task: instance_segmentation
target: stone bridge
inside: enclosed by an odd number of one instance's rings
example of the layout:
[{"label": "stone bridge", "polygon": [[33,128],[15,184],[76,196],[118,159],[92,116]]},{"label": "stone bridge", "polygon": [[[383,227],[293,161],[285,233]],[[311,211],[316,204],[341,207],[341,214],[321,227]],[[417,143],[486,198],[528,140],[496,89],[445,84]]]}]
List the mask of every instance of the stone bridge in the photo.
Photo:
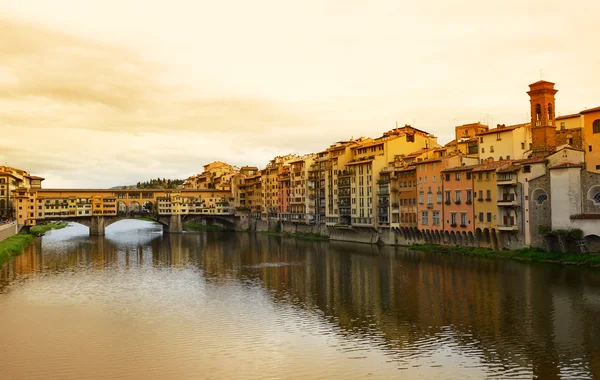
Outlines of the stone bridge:
[{"label": "stone bridge", "polygon": [[247,229],[248,222],[246,217],[233,215],[190,214],[156,215],[158,214],[129,212],[120,214],[115,216],[80,216],[64,218],[61,220],[77,222],[90,228],[90,235],[104,235],[106,227],[121,220],[128,219],[147,219],[162,224],[164,233],[183,233],[183,224],[187,222],[199,222],[203,224],[219,225],[233,231],[241,231]]}]

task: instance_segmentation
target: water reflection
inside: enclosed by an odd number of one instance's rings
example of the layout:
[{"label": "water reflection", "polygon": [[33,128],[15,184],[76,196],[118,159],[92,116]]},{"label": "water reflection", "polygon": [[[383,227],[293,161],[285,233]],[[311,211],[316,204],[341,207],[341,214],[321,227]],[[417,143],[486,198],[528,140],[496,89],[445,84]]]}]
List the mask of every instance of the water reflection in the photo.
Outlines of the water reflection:
[{"label": "water reflection", "polygon": [[[23,255],[6,264],[0,271],[0,312],[9,312],[2,303],[23,308],[48,304],[46,300],[67,299],[69,307],[99,303],[122,317],[135,313],[149,324],[176,318],[182,330],[167,329],[165,335],[180,334],[173,355],[194,354],[199,348],[189,351],[187,339],[202,330],[202,338],[210,343],[200,351],[205,355],[223,355],[240,360],[240,348],[249,364],[254,366],[264,352],[270,352],[264,364],[275,377],[298,378],[355,378],[365,376],[387,378],[391,376],[449,378],[454,377],[591,378],[600,375],[600,325],[595,322],[600,313],[600,272],[552,265],[528,265],[514,262],[412,252],[405,249],[335,242],[315,242],[244,233],[192,233],[180,235],[162,235],[160,227],[133,221],[116,227],[105,237],[87,237],[87,229],[78,225],[50,233],[30,246]],[[251,372],[229,372],[219,366],[212,368],[216,376],[252,378]],[[131,350],[144,333],[132,334]],[[1,341],[12,336],[0,334]]]}]

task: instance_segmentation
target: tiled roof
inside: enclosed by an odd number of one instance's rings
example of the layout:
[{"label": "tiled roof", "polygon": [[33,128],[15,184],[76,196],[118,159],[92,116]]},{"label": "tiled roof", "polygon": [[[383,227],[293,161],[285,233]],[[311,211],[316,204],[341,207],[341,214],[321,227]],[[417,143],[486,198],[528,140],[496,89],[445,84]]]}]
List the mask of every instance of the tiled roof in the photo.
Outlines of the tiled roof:
[{"label": "tiled roof", "polygon": [[412,165],[404,168],[397,168],[393,170],[396,172],[402,172],[416,170],[416,166]]},{"label": "tiled roof", "polygon": [[571,214],[570,219],[600,219],[600,214],[580,214],[576,215],[572,215]]},{"label": "tiled roof", "polygon": [[466,171],[470,171],[475,168],[479,166],[479,165],[468,165],[463,166],[460,166],[451,168],[447,168],[441,171],[442,172],[451,172]]},{"label": "tiled roof", "polygon": [[512,161],[495,161],[490,163],[481,165],[480,165],[472,170],[475,172],[484,171],[494,171],[499,168],[499,167],[512,165]]},{"label": "tiled roof", "polygon": [[532,157],[526,159],[516,160],[513,162],[520,164],[543,163],[546,161],[546,158],[542,157]]},{"label": "tiled roof", "polygon": [[579,117],[581,115],[579,114],[567,114],[569,115],[564,115],[556,117],[555,119],[558,120],[571,118],[575,117]]},{"label": "tiled roof", "polygon": [[556,169],[575,168],[582,168],[583,166],[583,164],[571,163],[572,162],[567,162],[565,163],[559,164],[551,167],[548,169]]},{"label": "tiled roof", "polygon": [[479,133],[475,136],[478,136],[496,133],[500,133],[508,131],[511,131],[517,128],[523,127],[529,124],[530,123],[521,123],[523,124],[518,124],[510,126],[501,127],[492,129],[482,132]]},{"label": "tiled roof", "polygon": [[583,114],[591,112],[600,111],[600,106],[598,107],[593,108],[589,109],[586,109],[580,112],[580,114]]}]

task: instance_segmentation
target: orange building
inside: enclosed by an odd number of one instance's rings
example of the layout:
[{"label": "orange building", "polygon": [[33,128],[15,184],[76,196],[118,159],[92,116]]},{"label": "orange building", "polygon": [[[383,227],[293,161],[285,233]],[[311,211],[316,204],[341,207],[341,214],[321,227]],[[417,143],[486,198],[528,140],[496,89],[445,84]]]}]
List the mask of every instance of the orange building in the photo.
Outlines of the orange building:
[{"label": "orange building", "polygon": [[[414,165],[403,168],[394,169],[398,183],[397,194],[397,203],[392,204],[392,222],[395,223],[399,223],[399,227],[417,227],[417,185],[416,168]],[[395,211],[398,210],[399,217],[397,222],[394,219]]]},{"label": "orange building", "polygon": [[474,198],[472,172],[470,171],[476,166],[460,166],[458,167],[444,169],[442,172],[443,177],[444,205],[443,222],[444,230],[449,232],[451,237],[454,233],[456,237],[466,237],[468,234],[471,238],[474,231],[474,221],[473,217],[474,213],[473,198]]},{"label": "orange building", "polygon": [[445,168],[444,166],[448,161],[441,158],[433,158],[416,163],[417,191],[418,202],[417,207],[417,225],[419,230],[441,230],[443,227],[441,220],[443,211],[442,200],[442,188],[441,171]]}]

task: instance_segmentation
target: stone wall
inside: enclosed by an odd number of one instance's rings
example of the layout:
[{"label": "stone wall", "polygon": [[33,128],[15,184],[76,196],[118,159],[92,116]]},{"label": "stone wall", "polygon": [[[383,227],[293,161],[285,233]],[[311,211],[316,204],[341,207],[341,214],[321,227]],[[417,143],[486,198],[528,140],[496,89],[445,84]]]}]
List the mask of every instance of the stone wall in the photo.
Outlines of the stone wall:
[{"label": "stone wall", "polygon": [[[531,246],[541,248],[546,248],[545,240],[543,235],[539,233],[539,227],[542,225],[546,225],[550,228],[552,228],[551,223],[552,218],[551,199],[550,178],[549,173],[529,181],[529,191],[527,195],[527,199],[524,203],[524,207],[529,208],[529,227],[531,234]],[[541,204],[537,204],[537,199],[534,198],[534,195],[539,188],[547,193],[548,199]]]},{"label": "stone wall", "polygon": [[[568,144],[575,148],[579,149],[583,149],[583,145],[582,130],[581,128],[574,128],[572,129],[556,130],[556,142],[557,146],[562,146],[560,145]],[[570,142],[569,139],[573,139]]]},{"label": "stone wall", "polygon": [[581,175],[582,208],[582,214],[600,214],[600,205],[595,205],[591,199],[597,191],[600,191],[600,174],[591,173],[586,170],[582,170]]},{"label": "stone wall", "polygon": [[0,241],[1,241],[18,233],[18,227],[17,222],[11,222],[4,224],[0,225]]}]

